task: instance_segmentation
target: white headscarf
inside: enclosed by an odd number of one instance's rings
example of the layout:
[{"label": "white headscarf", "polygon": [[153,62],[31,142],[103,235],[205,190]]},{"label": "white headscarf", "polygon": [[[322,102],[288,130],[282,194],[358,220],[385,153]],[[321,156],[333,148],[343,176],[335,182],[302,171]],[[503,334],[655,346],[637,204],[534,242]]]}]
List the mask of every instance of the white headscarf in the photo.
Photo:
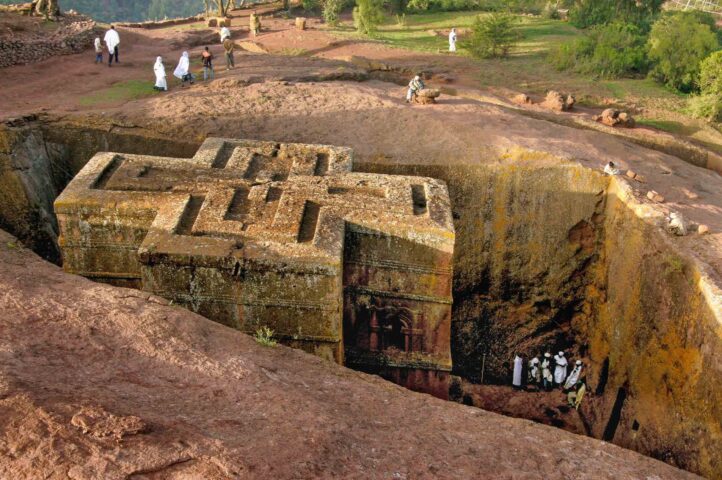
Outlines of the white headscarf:
[{"label": "white headscarf", "polygon": [[167,90],[167,85],[165,68],[162,62],[162,57],[158,56],[154,65],[154,71],[156,78],[155,86],[162,89]]},{"label": "white headscarf", "polygon": [[182,79],[184,75],[188,74],[189,70],[190,63],[189,59],[189,55],[187,51],[184,51],[180,59],[177,67],[174,72],[174,76],[180,79]]}]

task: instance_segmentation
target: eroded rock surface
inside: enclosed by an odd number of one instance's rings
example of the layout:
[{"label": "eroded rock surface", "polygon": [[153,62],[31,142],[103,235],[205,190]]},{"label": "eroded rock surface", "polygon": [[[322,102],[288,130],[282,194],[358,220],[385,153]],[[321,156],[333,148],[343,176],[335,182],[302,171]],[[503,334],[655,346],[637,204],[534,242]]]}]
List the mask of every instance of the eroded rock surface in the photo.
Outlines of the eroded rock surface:
[{"label": "eroded rock surface", "polygon": [[[596,440],[416,394],[374,377],[355,372],[296,350],[260,347],[249,337],[179,308],[159,305],[141,292],[98,284],[65,273],[17,245],[11,236],[0,232],[0,311],[0,477],[17,479],[230,478],[509,478],[640,479],[677,480],[699,478],[641,455]],[[119,443],[114,435],[88,435],[73,424],[73,417],[92,406],[119,418],[138,417],[148,428],[125,435]]]}]

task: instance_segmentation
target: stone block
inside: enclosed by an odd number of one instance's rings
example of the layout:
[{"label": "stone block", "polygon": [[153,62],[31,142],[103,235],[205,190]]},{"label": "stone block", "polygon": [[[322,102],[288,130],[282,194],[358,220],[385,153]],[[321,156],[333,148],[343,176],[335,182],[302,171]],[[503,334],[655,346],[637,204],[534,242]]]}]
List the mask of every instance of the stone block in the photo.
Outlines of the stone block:
[{"label": "stone block", "polygon": [[191,160],[100,152],[90,160],[55,202],[65,270],[112,284],[135,287],[184,306],[215,321],[251,334],[262,326],[269,326],[281,342],[362,370],[380,374],[423,391],[439,394],[451,368],[450,343],[452,260],[455,236],[446,184],[431,178],[352,173],[352,151],[338,147],[208,138]]},{"label": "stone block", "polygon": [[306,18],[302,17],[296,17],[295,20],[295,28],[298,30],[305,30],[306,28]]}]

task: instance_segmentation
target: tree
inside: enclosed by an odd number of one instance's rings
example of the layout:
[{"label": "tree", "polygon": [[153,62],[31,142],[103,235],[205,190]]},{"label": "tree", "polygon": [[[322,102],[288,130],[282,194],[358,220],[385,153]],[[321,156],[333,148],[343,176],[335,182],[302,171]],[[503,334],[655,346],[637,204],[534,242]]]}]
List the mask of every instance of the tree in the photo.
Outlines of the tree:
[{"label": "tree", "polygon": [[338,23],[340,14],[344,4],[344,0],[324,0],[322,7],[322,13],[324,20],[328,25],[332,26],[336,26]]},{"label": "tree", "polygon": [[648,42],[649,51],[648,56],[651,62],[655,65],[650,74],[658,81],[683,92],[690,92],[698,89],[699,84],[700,62],[720,47],[717,36],[711,29],[709,25],[701,23],[696,15],[685,12],[676,12],[661,17],[652,27]]},{"label": "tree", "polygon": [[472,35],[468,44],[468,48],[474,56],[481,58],[502,58],[507,57],[510,51],[519,39],[519,35],[515,26],[516,18],[509,14],[501,12],[495,12],[485,16],[478,16],[475,21],[472,27]]},{"label": "tree", "polygon": [[700,78],[699,82],[701,95],[690,98],[689,103],[689,109],[693,115],[711,121],[722,122],[722,50],[712,54],[701,63],[700,70]]},{"label": "tree", "polygon": [[214,6],[218,17],[225,17],[229,10],[232,0],[204,0],[205,11],[206,13],[206,17],[210,16],[211,6]]},{"label": "tree", "polygon": [[369,34],[375,31],[378,25],[382,23],[384,19],[384,13],[383,8],[384,0],[356,0],[357,4],[353,11],[353,16],[355,27],[359,33]]},{"label": "tree", "polygon": [[575,0],[569,11],[569,19],[575,26],[582,28],[619,21],[630,23],[644,27],[646,31],[652,20],[661,10],[664,0]]}]

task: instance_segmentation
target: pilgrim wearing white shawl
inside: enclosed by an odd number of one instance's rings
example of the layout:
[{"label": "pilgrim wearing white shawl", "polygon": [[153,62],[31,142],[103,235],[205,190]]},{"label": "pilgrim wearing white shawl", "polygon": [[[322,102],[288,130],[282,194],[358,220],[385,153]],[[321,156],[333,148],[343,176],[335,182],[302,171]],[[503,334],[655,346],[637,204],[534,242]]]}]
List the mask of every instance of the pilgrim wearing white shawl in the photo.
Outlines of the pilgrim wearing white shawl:
[{"label": "pilgrim wearing white shawl", "polygon": [[156,62],[154,66],[154,71],[156,80],[154,88],[159,90],[168,91],[165,68],[162,61],[162,57],[158,56]]},{"label": "pilgrim wearing white shawl", "polygon": [[176,68],[174,72],[175,77],[181,80],[183,86],[186,81],[190,81],[191,85],[193,83],[193,79],[192,75],[189,71],[190,63],[188,51],[184,51],[182,55]]},{"label": "pilgrim wearing white shawl", "polygon": [[220,31],[221,44],[226,38],[230,38],[231,37],[231,33],[229,28],[227,27],[222,27]]},{"label": "pilgrim wearing white shawl", "polygon": [[563,351],[559,351],[558,355],[553,356],[556,364],[554,371],[554,380],[555,384],[559,385],[563,384],[567,376],[567,367],[568,363]]},{"label": "pilgrim wearing white shawl", "polygon": [[455,28],[452,28],[450,33],[449,36],[449,51],[452,52],[456,52],[456,48],[457,36]]},{"label": "pilgrim wearing white shawl", "polygon": [[118,57],[119,53],[118,48],[119,50],[120,39],[118,33],[112,25],[104,37],[104,41],[108,49],[109,53],[109,61],[108,65],[110,66],[112,62],[113,57],[115,57],[115,63],[119,63]]},{"label": "pilgrim wearing white shawl", "polygon": [[522,358],[516,355],[514,359],[514,364],[512,384],[515,388],[521,388],[522,384],[522,374],[523,362]]},{"label": "pilgrim wearing white shawl", "polygon": [[574,388],[576,384],[580,377],[583,366],[581,360],[577,360],[574,368],[567,378],[564,385],[564,389],[570,389]]}]

